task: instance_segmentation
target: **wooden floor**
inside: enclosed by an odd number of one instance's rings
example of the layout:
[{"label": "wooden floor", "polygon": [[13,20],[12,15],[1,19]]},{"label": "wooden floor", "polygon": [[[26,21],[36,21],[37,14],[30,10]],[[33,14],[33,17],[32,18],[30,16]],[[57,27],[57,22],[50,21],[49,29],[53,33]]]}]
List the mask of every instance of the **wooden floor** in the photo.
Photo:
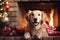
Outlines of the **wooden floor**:
[{"label": "wooden floor", "polygon": [[15,37],[17,36],[13,37],[6,37],[2,36],[1,35],[0,40],[60,40],[60,36],[56,36],[44,37],[39,39],[35,38],[31,37],[33,38],[26,39],[22,37]]}]

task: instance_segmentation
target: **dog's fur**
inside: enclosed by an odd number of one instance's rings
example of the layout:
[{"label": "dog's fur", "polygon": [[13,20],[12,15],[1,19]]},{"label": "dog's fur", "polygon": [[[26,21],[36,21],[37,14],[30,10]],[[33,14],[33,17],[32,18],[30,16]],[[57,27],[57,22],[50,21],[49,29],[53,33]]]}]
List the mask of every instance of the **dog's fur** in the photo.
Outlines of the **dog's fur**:
[{"label": "dog's fur", "polygon": [[28,23],[24,36],[26,38],[30,38],[32,35],[32,37],[36,36],[38,38],[44,37],[48,37],[48,34],[46,28],[46,27],[45,23],[46,25],[45,21],[47,21],[47,16],[43,11],[37,10],[32,10],[34,11],[29,10],[28,15],[27,13],[26,18],[28,22]]}]

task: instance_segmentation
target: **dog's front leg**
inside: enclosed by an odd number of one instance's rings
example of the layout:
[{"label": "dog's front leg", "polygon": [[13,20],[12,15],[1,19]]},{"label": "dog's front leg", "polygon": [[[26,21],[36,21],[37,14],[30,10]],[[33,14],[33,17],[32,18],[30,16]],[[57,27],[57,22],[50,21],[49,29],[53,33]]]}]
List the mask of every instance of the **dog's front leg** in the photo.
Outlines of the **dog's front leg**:
[{"label": "dog's front leg", "polygon": [[31,38],[29,31],[28,33],[27,31],[24,35],[25,38],[27,39]]}]

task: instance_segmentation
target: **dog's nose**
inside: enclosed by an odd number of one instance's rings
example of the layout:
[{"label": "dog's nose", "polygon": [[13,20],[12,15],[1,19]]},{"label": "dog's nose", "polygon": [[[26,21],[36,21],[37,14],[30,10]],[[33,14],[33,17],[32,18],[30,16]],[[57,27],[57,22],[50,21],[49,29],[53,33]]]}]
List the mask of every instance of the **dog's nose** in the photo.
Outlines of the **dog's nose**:
[{"label": "dog's nose", "polygon": [[35,23],[37,20],[35,17],[34,19]]}]

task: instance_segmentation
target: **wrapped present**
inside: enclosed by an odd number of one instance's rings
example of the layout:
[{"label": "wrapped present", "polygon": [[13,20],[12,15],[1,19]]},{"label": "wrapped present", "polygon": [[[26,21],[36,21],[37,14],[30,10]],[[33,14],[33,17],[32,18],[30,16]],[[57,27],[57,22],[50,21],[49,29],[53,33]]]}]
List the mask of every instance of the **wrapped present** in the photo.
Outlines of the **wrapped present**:
[{"label": "wrapped present", "polygon": [[52,34],[56,32],[53,30],[56,30],[56,28],[49,25],[46,26],[48,33],[48,34]]},{"label": "wrapped present", "polygon": [[48,34],[51,36],[60,36],[60,32],[59,31],[55,31],[56,29],[56,28],[49,25],[45,26],[47,27]]}]

